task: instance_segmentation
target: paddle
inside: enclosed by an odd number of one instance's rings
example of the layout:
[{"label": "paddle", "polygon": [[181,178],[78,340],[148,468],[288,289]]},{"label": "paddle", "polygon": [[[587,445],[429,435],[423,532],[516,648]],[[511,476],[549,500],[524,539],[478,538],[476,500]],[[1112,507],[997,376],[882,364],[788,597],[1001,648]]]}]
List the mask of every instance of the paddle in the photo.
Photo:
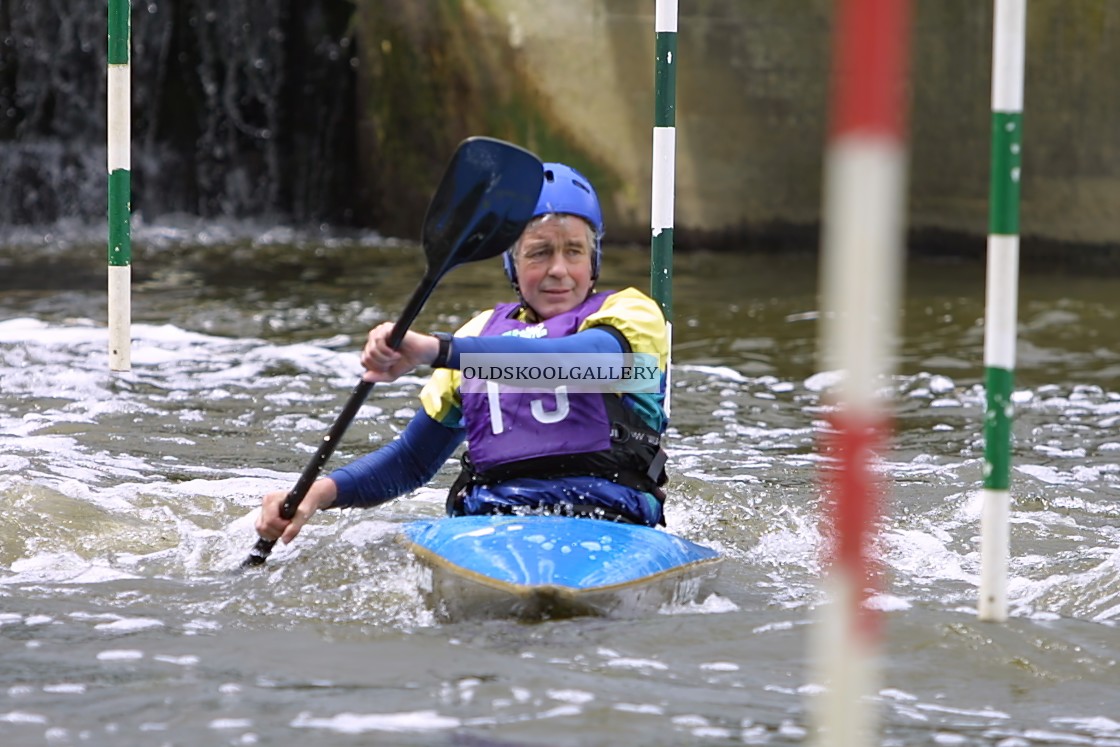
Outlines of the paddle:
[{"label": "paddle", "polygon": [[[396,323],[388,341],[390,348],[398,349],[406,333],[442,276],[458,265],[496,256],[513,244],[531,217],[543,180],[543,165],[534,154],[503,141],[481,137],[464,140],[456,150],[427,209],[421,233],[421,243],[426,256],[426,271]],[[374,385],[361,379],[282,505],[280,516],[291,519]],[[264,564],[276,541],[260,538],[240,567]]]}]

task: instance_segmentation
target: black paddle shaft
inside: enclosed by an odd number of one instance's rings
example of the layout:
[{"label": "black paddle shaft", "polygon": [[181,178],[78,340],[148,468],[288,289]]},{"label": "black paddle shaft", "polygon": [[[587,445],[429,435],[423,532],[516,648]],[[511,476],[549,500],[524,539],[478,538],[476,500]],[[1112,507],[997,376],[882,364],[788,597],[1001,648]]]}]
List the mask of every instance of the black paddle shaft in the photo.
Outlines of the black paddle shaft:
[{"label": "black paddle shaft", "polygon": [[[496,256],[513,244],[531,218],[543,180],[543,168],[539,159],[529,151],[499,140],[477,137],[466,140],[457,148],[429,205],[422,229],[422,242],[428,268],[390,334],[388,345],[395,350],[399,349],[405,335],[442,277],[455,266]],[[361,379],[281,506],[280,515],[290,521],[372,389],[374,384]],[[259,538],[241,568],[264,564],[276,541]]]},{"label": "black paddle shaft", "polygon": [[[280,509],[280,516],[289,520],[293,518],[300,504],[305,497],[373,388],[374,384],[363,379],[356,385],[341,412],[323,438],[317,450],[286,497]],[[399,348],[404,337],[438,280],[426,277],[414,292],[407,310],[396,323],[389,339],[389,346],[395,350]],[[243,567],[264,564],[277,541],[259,538],[247,558],[242,563]]]}]

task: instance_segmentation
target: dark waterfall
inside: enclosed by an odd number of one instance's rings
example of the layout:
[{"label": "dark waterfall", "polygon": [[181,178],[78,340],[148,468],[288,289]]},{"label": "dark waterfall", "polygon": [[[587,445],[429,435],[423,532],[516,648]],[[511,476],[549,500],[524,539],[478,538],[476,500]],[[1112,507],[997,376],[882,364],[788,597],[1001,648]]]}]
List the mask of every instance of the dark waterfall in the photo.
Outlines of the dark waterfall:
[{"label": "dark waterfall", "polygon": [[[295,223],[361,224],[357,214],[355,111],[357,51],[349,32],[353,4],[344,0],[137,0],[132,3],[131,86],[132,108],[132,207],[148,221],[170,214],[267,219]],[[0,5],[0,225],[46,224],[62,219],[101,220],[106,213],[106,1],[99,0],[1,0]]]}]

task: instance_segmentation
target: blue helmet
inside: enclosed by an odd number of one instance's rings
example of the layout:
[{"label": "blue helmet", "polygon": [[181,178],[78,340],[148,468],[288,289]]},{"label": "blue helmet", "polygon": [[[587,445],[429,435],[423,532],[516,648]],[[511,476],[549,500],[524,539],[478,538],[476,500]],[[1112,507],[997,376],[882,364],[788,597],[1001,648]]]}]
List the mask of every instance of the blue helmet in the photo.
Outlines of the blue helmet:
[{"label": "blue helmet", "polygon": [[[595,236],[591,260],[592,280],[598,279],[601,257],[601,240],[604,233],[601,209],[597,195],[589,180],[575,169],[560,163],[544,163],[544,178],[538,201],[533,213],[533,218],[549,214],[565,214],[577,216],[588,222],[592,228]],[[504,252],[503,261],[506,274],[516,289],[517,283],[513,254],[516,245]]]}]

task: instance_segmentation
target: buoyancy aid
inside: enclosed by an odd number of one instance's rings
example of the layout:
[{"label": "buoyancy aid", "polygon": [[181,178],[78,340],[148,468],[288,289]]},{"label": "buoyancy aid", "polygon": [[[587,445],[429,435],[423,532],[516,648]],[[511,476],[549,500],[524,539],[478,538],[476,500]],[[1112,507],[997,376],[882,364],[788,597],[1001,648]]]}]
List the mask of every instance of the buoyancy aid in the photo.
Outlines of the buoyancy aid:
[{"label": "buoyancy aid", "polygon": [[[463,418],[467,429],[468,449],[462,460],[463,467],[448,495],[448,512],[456,516],[463,496],[470,486],[494,484],[520,477],[546,478],[584,475],[600,477],[653,495],[663,502],[666,454],[661,447],[661,434],[649,427],[619,394],[558,391],[554,394],[523,392],[498,393],[493,389],[465,388],[461,389]],[[574,309],[536,324],[518,320],[518,303],[497,305],[479,336],[515,335],[554,338],[575,334],[588,316],[599,310],[611,292],[596,293]]]}]

